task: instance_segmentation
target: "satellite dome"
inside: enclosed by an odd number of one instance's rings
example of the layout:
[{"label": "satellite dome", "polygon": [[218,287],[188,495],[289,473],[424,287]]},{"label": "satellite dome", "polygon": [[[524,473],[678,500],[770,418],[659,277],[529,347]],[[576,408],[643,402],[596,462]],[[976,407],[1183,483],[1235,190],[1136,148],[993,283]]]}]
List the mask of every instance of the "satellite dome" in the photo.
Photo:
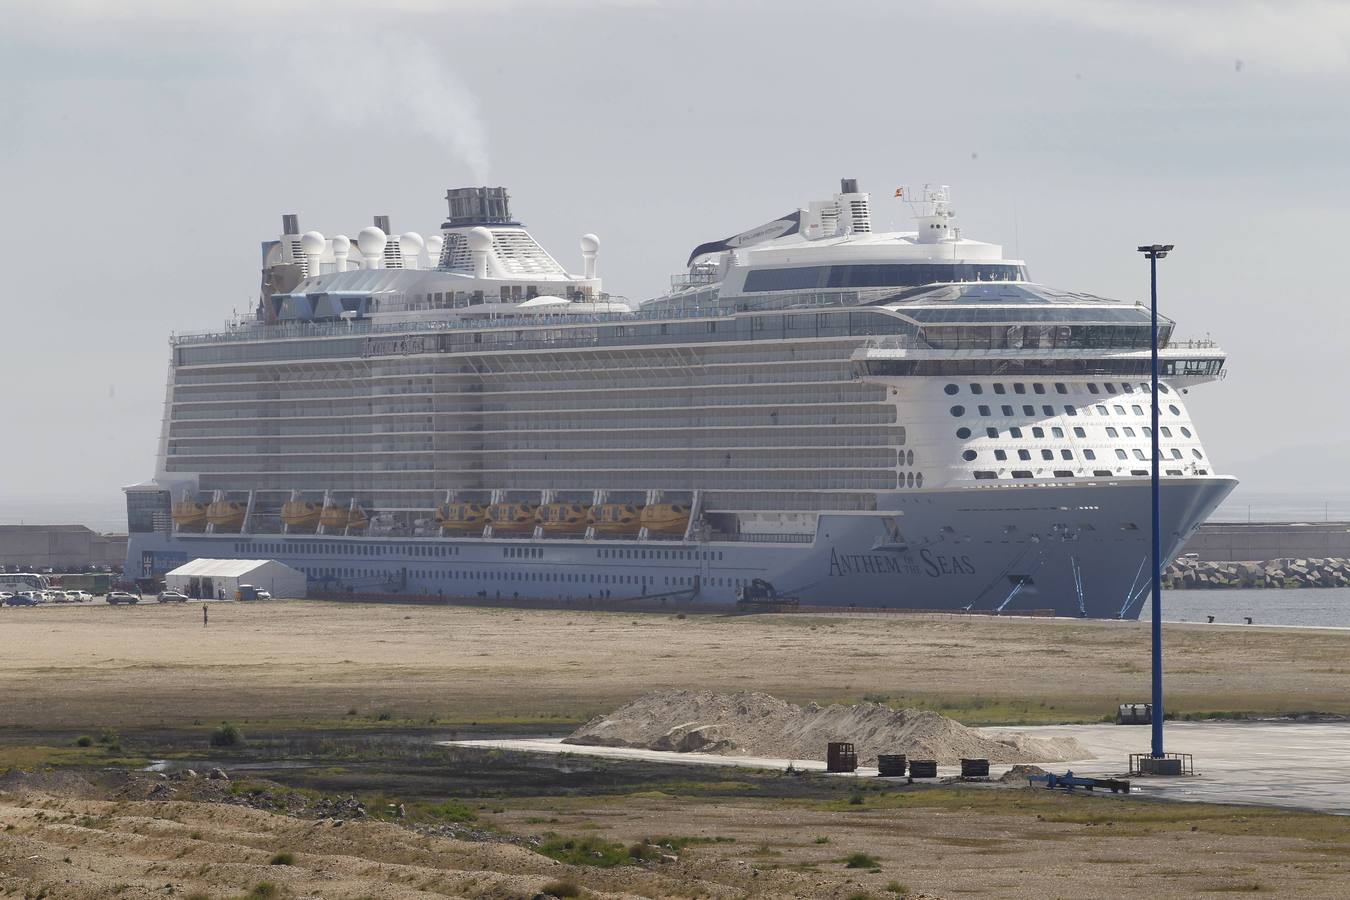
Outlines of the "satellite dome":
[{"label": "satellite dome", "polygon": [[308,231],[301,236],[300,241],[302,252],[306,255],[321,255],[325,247],[325,239],[323,235],[316,231]]},{"label": "satellite dome", "polygon": [[387,236],[379,227],[369,226],[360,230],[357,241],[359,250],[365,256],[372,257],[381,255],[384,251],[387,241]]},{"label": "satellite dome", "polygon": [[479,226],[470,229],[467,233],[467,242],[470,250],[474,252],[488,251],[491,247],[493,238],[492,233],[489,229]]},{"label": "satellite dome", "polygon": [[429,256],[438,261],[444,244],[444,238],[438,234],[429,235],[425,240],[425,246]]},{"label": "satellite dome", "polygon": [[401,253],[405,256],[410,256],[414,257],[420,254],[425,245],[422,236],[415,232],[410,231],[400,235],[399,240]]},{"label": "satellite dome", "polygon": [[594,253],[598,252],[600,245],[599,237],[592,233],[586,233],[580,239],[580,248],[583,253]]},{"label": "satellite dome", "polygon": [[332,238],[332,245],[335,255],[346,255],[350,252],[351,242],[347,236],[339,234]]}]

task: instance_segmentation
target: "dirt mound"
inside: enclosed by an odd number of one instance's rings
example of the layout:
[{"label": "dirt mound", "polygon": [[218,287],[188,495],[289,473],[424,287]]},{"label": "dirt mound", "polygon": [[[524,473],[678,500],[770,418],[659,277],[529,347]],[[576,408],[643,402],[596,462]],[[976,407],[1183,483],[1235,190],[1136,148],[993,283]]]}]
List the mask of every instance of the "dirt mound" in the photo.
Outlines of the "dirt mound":
[{"label": "dirt mound", "polygon": [[910,758],[935,759],[942,765],[956,765],[961,758],[986,758],[995,763],[1050,762],[1085,758],[1089,754],[1071,738],[1044,740],[1015,735],[996,740],[935,712],[913,709],[894,709],[878,704],[797,706],[760,692],[715,693],[677,690],[650,693],[634,700],[608,715],[595,717],[565,739],[563,743],[800,759],[823,759],[829,741],[850,741],[855,745],[860,764],[874,764],[879,753],[906,753]]}]

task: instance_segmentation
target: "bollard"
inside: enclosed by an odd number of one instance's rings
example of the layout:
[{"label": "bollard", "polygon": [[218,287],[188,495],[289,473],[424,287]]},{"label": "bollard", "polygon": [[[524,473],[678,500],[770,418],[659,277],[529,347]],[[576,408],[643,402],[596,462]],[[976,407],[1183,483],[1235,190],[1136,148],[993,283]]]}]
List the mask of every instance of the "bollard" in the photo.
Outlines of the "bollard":
[{"label": "bollard", "polygon": [[1207,615],[1207,622],[1212,624],[1215,620],[1215,616],[1213,615]]}]

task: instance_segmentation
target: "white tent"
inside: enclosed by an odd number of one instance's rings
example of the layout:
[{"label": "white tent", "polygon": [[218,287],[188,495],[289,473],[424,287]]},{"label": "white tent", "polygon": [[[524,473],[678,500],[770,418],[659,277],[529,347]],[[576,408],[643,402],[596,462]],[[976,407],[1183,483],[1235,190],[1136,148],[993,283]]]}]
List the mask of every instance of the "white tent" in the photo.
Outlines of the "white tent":
[{"label": "white tent", "polygon": [[166,589],[178,591],[192,597],[237,599],[239,584],[248,585],[266,590],[275,598],[305,598],[307,579],[304,573],[274,560],[197,559],[166,573]]}]

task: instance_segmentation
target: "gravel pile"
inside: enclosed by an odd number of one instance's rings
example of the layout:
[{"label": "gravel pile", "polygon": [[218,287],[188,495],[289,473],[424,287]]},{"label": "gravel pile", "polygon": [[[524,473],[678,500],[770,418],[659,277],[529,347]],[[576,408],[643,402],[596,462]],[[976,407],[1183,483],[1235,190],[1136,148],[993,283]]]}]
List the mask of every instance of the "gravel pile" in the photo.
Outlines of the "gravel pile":
[{"label": "gravel pile", "polygon": [[796,759],[824,760],[828,741],[853,742],[861,765],[875,764],[878,753],[905,753],[912,759],[934,759],[944,765],[957,765],[961,758],[986,758],[995,763],[1054,762],[1085,758],[1091,755],[1072,738],[1037,739],[1011,734],[994,739],[937,713],[918,709],[895,709],[878,704],[797,706],[760,692],[715,693],[677,690],[648,693],[608,714],[594,718],[565,739],[563,743]]}]

